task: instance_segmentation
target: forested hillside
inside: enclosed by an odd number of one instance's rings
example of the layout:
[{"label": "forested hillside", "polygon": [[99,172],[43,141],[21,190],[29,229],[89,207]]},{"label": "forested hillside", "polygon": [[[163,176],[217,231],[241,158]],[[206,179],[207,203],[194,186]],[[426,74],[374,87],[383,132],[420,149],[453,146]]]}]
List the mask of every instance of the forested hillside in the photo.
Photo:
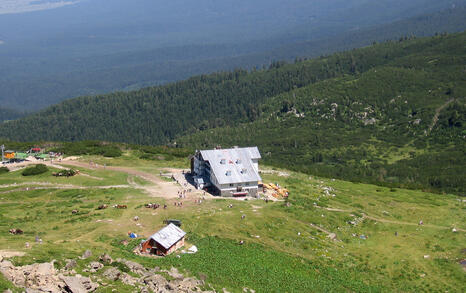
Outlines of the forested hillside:
[{"label": "forested hillside", "polygon": [[[277,96],[260,107],[261,117],[254,122],[232,127],[226,127],[204,131],[177,139],[178,145],[200,148],[209,148],[219,144],[224,146],[241,145],[259,145],[266,163],[285,168],[290,168],[312,174],[355,181],[361,181],[397,187],[419,188],[434,191],[446,191],[466,195],[465,167],[466,163],[466,79],[464,72],[466,62],[465,33],[452,37],[437,37],[428,42],[410,41],[411,46],[415,46],[421,51],[398,58],[386,55],[391,61],[381,66],[376,66],[365,72],[333,78]],[[354,71],[358,73],[358,61],[354,58]]]},{"label": "forested hillside", "polygon": [[25,118],[0,124],[0,133],[3,138],[20,141],[42,140],[69,141],[92,139],[148,144],[165,144],[174,140],[183,147],[211,147],[217,144],[230,145],[259,145],[267,163],[325,176],[438,190],[465,193],[464,169],[465,101],[466,92],[464,72],[466,54],[465,49],[466,33],[452,35],[441,35],[431,38],[391,41],[364,48],[292,64],[274,62],[269,69],[250,72],[242,70],[194,77],[182,82],[126,93],[122,92],[98,97],[83,97],[67,101]]}]

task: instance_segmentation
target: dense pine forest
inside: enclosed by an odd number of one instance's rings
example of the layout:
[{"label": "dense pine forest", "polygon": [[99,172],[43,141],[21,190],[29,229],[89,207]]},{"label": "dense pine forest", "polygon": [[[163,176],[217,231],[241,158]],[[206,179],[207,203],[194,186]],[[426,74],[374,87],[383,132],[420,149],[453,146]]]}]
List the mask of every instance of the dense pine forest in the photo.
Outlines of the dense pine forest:
[{"label": "dense pine forest", "polygon": [[464,70],[466,63],[465,47],[466,33],[449,35],[444,34],[428,38],[404,38],[311,60],[297,60],[293,65],[275,61],[270,68],[250,71],[238,70],[194,77],[182,82],[130,92],[123,92],[96,97],[83,97],[67,101],[25,118],[0,124],[1,138],[19,141],[43,140],[70,141],[93,139],[151,145],[169,144],[189,148],[209,148],[219,144],[224,146],[257,144],[261,148],[265,163],[318,175],[374,183],[465,194],[466,188],[464,179],[465,153],[464,147],[465,127],[465,85]]}]

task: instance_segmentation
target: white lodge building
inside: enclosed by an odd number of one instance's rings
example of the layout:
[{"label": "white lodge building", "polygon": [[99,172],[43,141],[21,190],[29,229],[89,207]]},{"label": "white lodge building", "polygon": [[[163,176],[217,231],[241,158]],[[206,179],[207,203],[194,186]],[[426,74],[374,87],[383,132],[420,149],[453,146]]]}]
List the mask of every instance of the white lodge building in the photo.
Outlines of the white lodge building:
[{"label": "white lodge building", "polygon": [[225,149],[205,150],[197,151],[191,161],[191,169],[197,188],[212,187],[216,193],[222,196],[256,196],[258,189],[258,182],[262,180],[259,174],[258,163],[261,156],[257,147],[239,148],[235,147],[230,149]]}]

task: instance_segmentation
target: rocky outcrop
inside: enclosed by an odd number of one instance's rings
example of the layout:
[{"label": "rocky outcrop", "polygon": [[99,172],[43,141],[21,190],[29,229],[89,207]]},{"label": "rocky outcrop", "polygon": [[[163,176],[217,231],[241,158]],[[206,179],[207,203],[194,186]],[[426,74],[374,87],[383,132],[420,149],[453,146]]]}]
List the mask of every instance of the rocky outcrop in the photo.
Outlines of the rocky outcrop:
[{"label": "rocky outcrop", "polygon": [[112,281],[114,281],[118,280],[121,274],[121,272],[116,268],[113,267],[108,269],[104,272],[103,276],[108,279]]},{"label": "rocky outcrop", "polygon": [[105,253],[106,254],[103,254],[99,257],[100,261],[106,264],[110,264],[114,261],[113,260],[110,256],[111,255],[109,255]]},{"label": "rocky outcrop", "polygon": [[[54,293],[86,293],[95,291],[99,285],[91,280],[97,276],[85,277],[78,274],[73,270],[78,266],[75,260],[67,260],[65,266],[62,270],[57,271],[54,266],[54,262],[35,264],[15,267],[9,260],[4,260],[0,262],[0,272],[17,287],[24,288],[26,293],[41,293],[45,292]],[[100,258],[101,262],[91,262],[85,270],[94,274],[100,274],[99,270],[103,271],[102,276],[111,281],[120,281],[127,285],[133,286],[136,292],[214,292],[212,291],[201,291],[205,284],[203,280],[199,280],[192,278],[185,278],[175,267],[168,270],[161,271],[157,268],[148,269],[138,263],[123,259],[117,259],[116,261],[125,265],[129,269],[129,273],[120,271],[117,267],[110,267],[104,270],[103,261],[106,265],[114,261],[107,255]],[[166,273],[173,279],[167,280],[160,272]],[[103,286],[108,285],[100,279],[96,280]]]},{"label": "rocky outcrop", "polygon": [[26,292],[33,292],[70,293],[82,293],[93,292],[99,286],[87,278],[79,275],[73,276],[65,276],[57,272],[53,262],[28,265],[20,267],[16,267],[9,261],[2,261],[0,264],[0,272],[17,287],[26,288]]},{"label": "rocky outcrop", "polygon": [[89,265],[89,272],[94,273],[103,268],[104,265],[102,263],[98,262],[91,262]]},{"label": "rocky outcrop", "polygon": [[202,291],[201,287],[205,286],[203,281],[192,278],[186,278],[175,268],[162,272],[166,273],[175,280],[168,280],[163,276],[157,273],[159,269],[147,269],[143,266],[137,263],[123,259],[118,259],[115,261],[125,264],[130,270],[131,272],[139,276],[135,277],[120,271],[116,268],[109,268],[104,272],[104,276],[110,280],[114,281],[119,280],[125,284],[137,287],[142,292],[211,292],[209,291]]},{"label": "rocky outcrop", "polygon": [[61,275],[59,279],[63,281],[65,285],[64,289],[67,290],[64,292],[83,293],[92,292],[96,290],[98,286],[98,285],[92,282],[90,278],[84,277],[77,275],[76,276],[72,276],[66,277]]},{"label": "rocky outcrop", "polygon": [[81,259],[86,259],[92,256],[92,252],[90,250],[86,250],[81,257]]}]

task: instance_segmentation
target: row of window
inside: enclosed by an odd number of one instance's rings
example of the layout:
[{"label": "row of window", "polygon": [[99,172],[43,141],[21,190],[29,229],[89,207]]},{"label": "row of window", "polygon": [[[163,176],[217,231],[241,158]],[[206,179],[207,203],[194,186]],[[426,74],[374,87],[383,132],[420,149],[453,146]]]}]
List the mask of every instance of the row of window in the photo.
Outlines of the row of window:
[{"label": "row of window", "polygon": [[[247,174],[247,169],[243,169],[239,172],[242,174]],[[231,170],[227,170],[229,171],[226,171],[225,175],[227,176],[231,176],[231,172],[232,174]]]},{"label": "row of window", "polygon": [[[219,161],[221,162],[219,163],[223,165],[226,164],[226,159],[222,159]],[[234,162],[237,164],[241,164],[242,161],[239,159],[238,159]],[[233,164],[233,161],[230,160],[229,163],[232,164]]]},{"label": "row of window", "polygon": [[[251,183],[247,182],[243,185],[248,186],[250,186],[250,184]],[[236,185],[239,186],[237,187],[242,187],[242,184],[240,183]],[[234,187],[235,185],[236,184],[230,184],[230,187]]]}]

